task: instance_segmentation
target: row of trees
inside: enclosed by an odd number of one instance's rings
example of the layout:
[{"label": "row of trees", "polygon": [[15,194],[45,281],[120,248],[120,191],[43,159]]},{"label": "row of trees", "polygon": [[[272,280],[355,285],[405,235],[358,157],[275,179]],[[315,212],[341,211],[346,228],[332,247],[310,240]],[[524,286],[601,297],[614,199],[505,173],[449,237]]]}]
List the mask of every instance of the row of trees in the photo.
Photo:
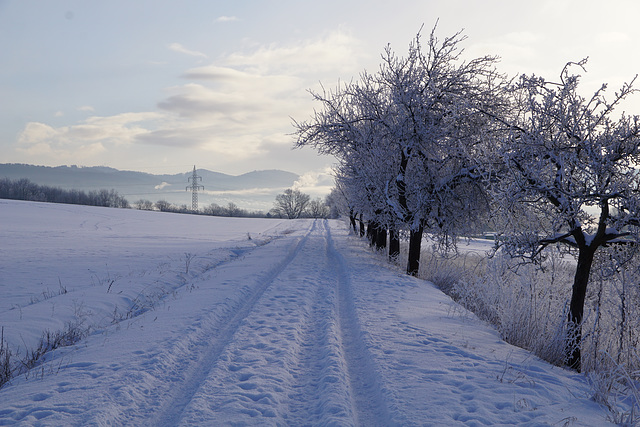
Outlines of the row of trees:
[{"label": "row of trees", "polygon": [[616,268],[636,255],[639,239],[640,175],[636,166],[640,163],[640,120],[615,111],[619,104],[635,91],[632,84],[626,84],[609,99],[605,95],[606,84],[588,98],[578,91],[580,76],[570,73],[574,70],[584,71],[585,61],[567,64],[556,83],[534,75],[508,79],[496,70],[496,57],[487,56],[470,60],[461,60],[463,35],[459,33],[440,41],[433,30],[425,47],[419,34],[410,45],[407,57],[398,57],[389,47],[385,50],[379,71],[374,74],[363,72],[357,81],[311,95],[323,106],[309,120],[295,123],[298,147],[311,146],[321,153],[334,155],[338,159],[336,191],[343,199],[354,226],[356,217],[368,221],[375,244],[384,246],[389,235],[389,256],[398,256],[399,233],[409,234],[408,274],[418,274],[423,233],[429,233],[443,251],[452,248],[457,238],[490,225],[497,233],[497,250],[538,263],[544,260],[545,248],[558,247],[577,258],[567,323],[566,364],[580,371],[580,342],[585,298],[595,254],[601,252]]},{"label": "row of trees", "polygon": [[60,188],[41,185],[36,184],[25,178],[16,180],[12,180],[8,178],[2,178],[0,181],[0,199],[7,199],[58,203],[123,208],[129,207],[128,201],[114,190],[105,190],[105,189],[87,192],[79,190],[64,190]]},{"label": "row of trees", "polygon": [[[295,189],[287,189],[281,194],[277,195],[272,209],[266,214],[261,211],[249,211],[239,207],[234,202],[229,202],[227,206],[221,206],[215,203],[205,206],[199,213],[206,215],[230,217],[271,217],[292,219],[303,218],[322,218],[337,217],[337,212],[332,212],[327,202],[319,198],[311,200],[310,196]],[[141,199],[133,203],[133,207],[142,210],[157,210],[162,212],[185,213],[195,213],[186,205],[176,206],[164,200],[160,200],[155,203],[145,199]]]},{"label": "row of trees", "polygon": [[195,213],[190,207],[185,204],[179,205],[175,205],[163,199],[154,203],[146,199],[140,199],[133,203],[133,207],[140,210],[156,210],[162,212],[211,215],[212,216],[235,217],[265,217],[264,213],[260,211],[249,211],[239,207],[234,202],[229,202],[227,206],[221,206],[215,203],[206,206]]},{"label": "row of trees", "polygon": [[[130,206],[129,202],[114,190],[100,190],[87,192],[79,190],[64,190],[60,188],[36,184],[25,178],[16,180],[3,177],[0,181],[0,199],[8,199],[84,205],[121,208],[127,208],[131,207],[141,210],[155,210],[163,212],[184,213],[195,213],[185,204],[180,206],[172,204],[165,200],[159,200],[154,203],[145,199],[139,199]],[[294,189],[288,189],[276,197],[273,209],[266,214],[260,211],[251,211],[238,207],[234,202],[229,202],[227,206],[221,206],[215,203],[205,206],[199,213],[206,215],[232,217],[273,217],[293,219],[300,218],[327,218],[331,216],[336,217],[337,213],[332,211],[325,201],[319,198],[311,200],[310,196]]]},{"label": "row of trees", "polygon": [[500,77],[493,68],[495,57],[485,57],[457,66],[459,51],[457,45],[462,39],[458,34],[440,44],[432,32],[426,53],[422,48],[419,37],[411,44],[407,58],[399,58],[389,47],[385,51],[379,73],[363,73],[359,81],[313,95],[324,107],[311,121],[296,123],[298,138],[296,146],[312,146],[322,153],[333,155],[339,159],[337,187],[347,200],[351,214],[364,214],[374,227],[390,229],[392,256],[397,256],[398,232],[402,229],[409,233],[410,247],[406,273],[414,275],[418,272],[422,236],[425,230],[438,231],[439,242],[446,246],[451,242],[450,238],[476,224],[479,217],[487,211],[483,198],[476,153],[482,140],[477,130],[487,125],[490,119],[473,107],[478,104],[492,111],[502,106],[493,89]]}]

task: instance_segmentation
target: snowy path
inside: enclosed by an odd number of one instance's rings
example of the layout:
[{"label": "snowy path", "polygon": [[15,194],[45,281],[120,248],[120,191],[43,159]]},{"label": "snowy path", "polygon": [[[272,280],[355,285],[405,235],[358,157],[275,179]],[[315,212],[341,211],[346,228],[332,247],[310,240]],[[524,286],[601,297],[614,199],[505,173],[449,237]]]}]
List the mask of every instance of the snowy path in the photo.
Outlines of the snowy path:
[{"label": "snowy path", "polygon": [[[154,307],[118,324],[103,327],[76,346],[55,351],[39,373],[17,378],[0,390],[0,425],[129,425],[150,426],[199,425],[364,425],[603,425],[607,414],[589,398],[589,389],[583,376],[547,365],[524,351],[504,343],[495,333],[428,283],[389,270],[382,259],[366,250],[362,241],[349,237],[344,224],[337,221],[307,220],[280,224],[272,238],[222,244],[194,260],[189,274],[173,274],[170,265],[157,270],[163,282],[176,282]],[[145,275],[135,273],[134,278],[154,276],[150,267]],[[117,222],[105,220],[107,226],[117,231]]]},{"label": "snowy path", "polygon": [[293,241],[283,260],[261,275],[235,310],[210,330],[211,343],[197,363],[193,371],[162,405],[153,425],[204,425],[216,422],[250,424],[262,418],[294,425],[309,425],[330,422],[348,426],[354,418],[364,425],[387,425],[389,420],[377,390],[370,381],[375,372],[358,336],[358,326],[344,274],[339,267],[337,276],[330,267],[337,260],[328,258],[327,253],[336,257],[326,222],[316,221],[304,236]]}]

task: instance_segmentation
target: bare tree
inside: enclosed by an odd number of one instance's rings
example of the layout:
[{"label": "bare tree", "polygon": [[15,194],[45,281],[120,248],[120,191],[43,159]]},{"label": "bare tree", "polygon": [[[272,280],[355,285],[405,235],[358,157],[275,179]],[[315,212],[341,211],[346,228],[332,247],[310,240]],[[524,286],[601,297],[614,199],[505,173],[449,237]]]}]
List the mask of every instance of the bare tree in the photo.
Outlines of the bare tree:
[{"label": "bare tree", "polygon": [[328,218],[330,214],[330,209],[328,205],[320,198],[316,198],[316,199],[309,201],[305,214],[312,218]]},{"label": "bare tree", "polygon": [[152,210],[153,206],[153,202],[149,200],[144,199],[140,199],[133,203],[133,204],[136,209],[143,210]]},{"label": "bare tree", "polygon": [[287,189],[281,194],[276,196],[276,199],[274,203],[273,211],[276,215],[290,219],[300,218],[302,216],[310,201],[310,196],[294,189]]},{"label": "bare tree", "polygon": [[244,211],[240,208],[234,203],[233,202],[229,202],[227,206],[223,209],[225,217],[226,216],[233,217],[237,217],[244,216],[243,213]]},{"label": "bare tree", "polygon": [[155,204],[156,209],[157,209],[162,212],[167,212],[171,210],[172,208],[172,206],[168,201],[164,200],[158,200]]},{"label": "bare tree", "polygon": [[576,64],[570,63],[562,70],[560,83],[551,83],[541,78],[524,76],[516,84],[514,90],[514,117],[497,119],[508,127],[508,135],[497,144],[495,162],[501,164],[502,170],[493,186],[504,229],[500,243],[509,253],[540,260],[546,248],[559,245],[577,258],[568,318],[568,334],[566,344],[566,362],[572,369],[581,370],[581,332],[586,294],[595,254],[600,249],[615,245],[624,245],[635,249],[639,240],[640,178],[637,167],[640,162],[640,124],[637,116],[613,115],[615,108],[634,91],[632,84],[626,84],[608,101],[605,97],[605,84],[588,99],[578,93],[579,76],[568,73],[571,66],[583,67],[586,61]]},{"label": "bare tree", "polygon": [[331,191],[325,198],[325,203],[329,209],[329,213],[328,217],[336,219],[342,215],[346,215],[350,217],[351,224],[354,229],[353,230],[355,233],[355,222],[350,214],[350,210],[346,199],[336,185]]},{"label": "bare tree", "polygon": [[211,203],[210,205],[206,206],[203,208],[203,212],[205,215],[220,216],[224,216],[225,214],[225,208],[224,208],[219,205],[215,203]]}]

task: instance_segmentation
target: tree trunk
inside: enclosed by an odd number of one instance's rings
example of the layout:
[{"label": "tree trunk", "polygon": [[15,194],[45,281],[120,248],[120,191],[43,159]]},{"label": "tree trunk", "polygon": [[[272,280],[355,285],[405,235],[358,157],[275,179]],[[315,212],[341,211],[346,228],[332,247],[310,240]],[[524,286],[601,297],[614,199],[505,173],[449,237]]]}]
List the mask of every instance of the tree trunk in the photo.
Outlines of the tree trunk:
[{"label": "tree trunk", "polygon": [[369,241],[369,245],[372,247],[376,246],[377,248],[377,237],[379,225],[376,221],[370,220],[367,224],[367,229],[366,234]]},{"label": "tree trunk", "polygon": [[399,173],[396,178],[396,185],[398,192],[398,203],[402,210],[402,216],[401,220],[406,223],[409,218],[409,212],[406,191],[406,184],[405,179],[406,171],[408,164],[408,158],[401,149],[401,159],[399,167]]},{"label": "tree trunk", "polygon": [[588,282],[595,252],[591,247],[586,246],[579,249],[578,263],[577,263],[568,317],[568,326],[569,328],[566,345],[566,353],[567,363],[569,367],[579,372],[581,371],[581,353],[580,349],[582,336],[581,332],[584,309],[584,304]]},{"label": "tree trunk", "polygon": [[354,234],[357,234],[356,216],[353,211],[353,209],[350,209],[350,211],[349,216],[351,225],[353,229]]},{"label": "tree trunk", "polygon": [[364,237],[365,235],[365,225],[363,219],[363,214],[361,214],[359,215],[360,231],[360,237]]},{"label": "tree trunk", "polygon": [[421,224],[418,228],[418,230],[410,230],[410,235],[409,250],[407,268],[407,274],[412,276],[416,276],[419,270],[421,243],[423,235],[423,225]]},{"label": "tree trunk", "polygon": [[378,225],[376,231],[376,249],[381,250],[385,249],[387,245],[387,230],[379,224]]},{"label": "tree trunk", "polygon": [[389,260],[392,261],[396,260],[400,254],[400,243],[399,234],[398,230],[394,227],[390,227],[389,232]]},{"label": "tree trunk", "polygon": [[376,248],[377,250],[381,250],[386,248],[387,238],[387,232],[385,228],[378,222],[373,220],[368,222],[367,233],[367,237],[371,246]]}]

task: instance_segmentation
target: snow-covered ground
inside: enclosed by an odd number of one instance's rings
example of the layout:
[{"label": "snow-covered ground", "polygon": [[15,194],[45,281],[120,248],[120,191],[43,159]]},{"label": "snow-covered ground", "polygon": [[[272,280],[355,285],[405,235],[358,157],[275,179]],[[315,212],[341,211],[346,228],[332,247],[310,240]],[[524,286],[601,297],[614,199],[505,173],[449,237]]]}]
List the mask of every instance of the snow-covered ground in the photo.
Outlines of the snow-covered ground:
[{"label": "snow-covered ground", "polygon": [[77,344],[48,353],[45,363],[0,388],[0,425],[294,425],[604,425],[608,414],[590,399],[590,389],[583,376],[545,363],[525,351],[502,342],[495,332],[428,283],[390,269],[379,256],[366,250],[362,241],[349,236],[345,224],[339,221],[234,219],[0,200],[0,323],[8,346],[21,351],[37,343],[44,330],[59,330],[70,324],[91,329],[91,334]]}]

